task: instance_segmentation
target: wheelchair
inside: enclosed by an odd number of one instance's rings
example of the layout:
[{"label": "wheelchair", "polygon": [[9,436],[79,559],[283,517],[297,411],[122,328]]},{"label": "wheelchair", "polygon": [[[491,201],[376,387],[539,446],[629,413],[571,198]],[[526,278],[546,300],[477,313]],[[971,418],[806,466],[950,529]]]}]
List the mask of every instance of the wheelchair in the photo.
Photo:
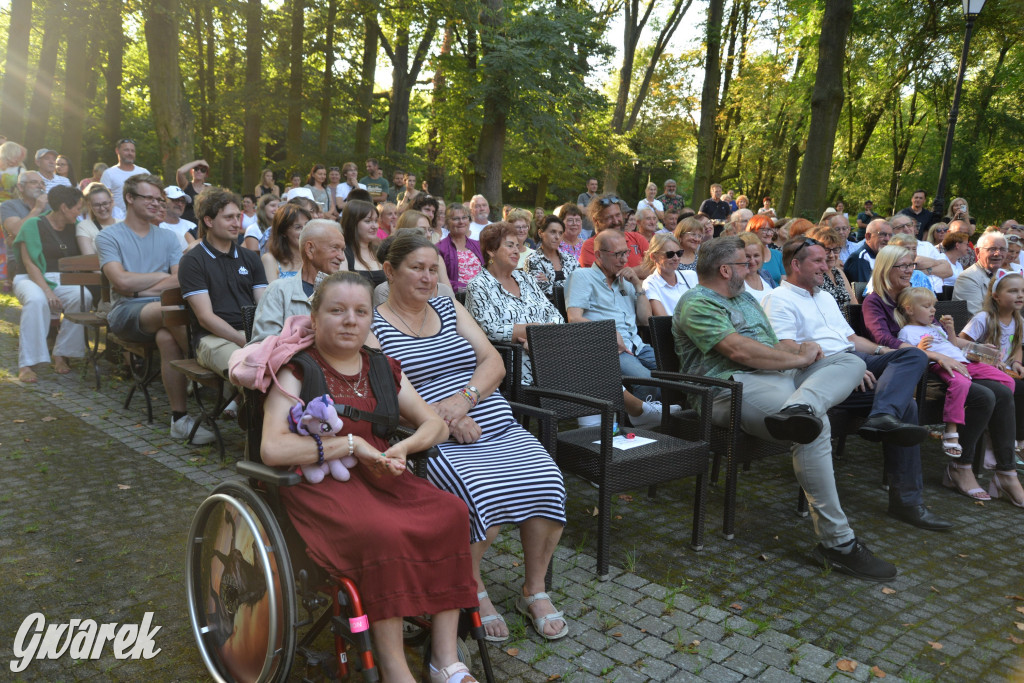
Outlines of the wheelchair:
[{"label": "wheelchair", "polygon": [[[284,681],[290,678],[297,656],[305,661],[304,682],[322,679],[348,680],[357,673],[364,682],[380,680],[373,657],[368,618],[363,610],[357,586],[347,577],[330,574],[307,557],[304,543],[291,524],[278,494],[279,487],[299,484],[300,474],[269,467],[260,462],[258,443],[262,419],[257,392],[246,391],[247,415],[239,415],[247,431],[246,460],[236,463],[236,470],[246,480],[229,480],[219,485],[197,510],[191,523],[186,550],[186,576],[189,619],[203,661],[214,681]],[[462,611],[459,629],[459,659],[469,664],[469,652],[463,641],[467,634],[477,641],[482,672],[489,683],[494,681],[479,613],[476,607]],[[423,646],[424,668],[430,663],[429,620],[413,617],[405,620],[406,647]],[[327,626],[333,636],[334,653],[319,652],[312,647]],[[410,455],[410,467],[418,472],[431,452]]]}]

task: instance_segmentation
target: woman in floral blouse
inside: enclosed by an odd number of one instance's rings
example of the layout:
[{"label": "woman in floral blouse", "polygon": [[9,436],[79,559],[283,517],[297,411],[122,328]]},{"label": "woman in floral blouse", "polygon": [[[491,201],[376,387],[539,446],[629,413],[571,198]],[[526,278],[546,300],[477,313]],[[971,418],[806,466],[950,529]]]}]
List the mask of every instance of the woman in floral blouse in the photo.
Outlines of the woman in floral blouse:
[{"label": "woman in floral blouse", "polygon": [[[495,341],[526,343],[526,329],[528,325],[560,323],[565,322],[555,307],[547,298],[534,277],[518,269],[519,249],[515,228],[508,222],[496,222],[484,228],[480,236],[481,251],[485,255],[486,265],[468,284],[465,306],[480,325],[489,339]],[[522,370],[524,384],[532,384],[532,370],[525,353]]]},{"label": "woman in floral blouse", "polygon": [[548,215],[539,223],[537,235],[540,242],[538,249],[527,258],[526,271],[534,277],[545,295],[551,298],[555,286],[564,286],[564,283],[579,266],[577,259],[570,254],[560,251],[559,247],[564,233],[564,222],[556,216]]}]

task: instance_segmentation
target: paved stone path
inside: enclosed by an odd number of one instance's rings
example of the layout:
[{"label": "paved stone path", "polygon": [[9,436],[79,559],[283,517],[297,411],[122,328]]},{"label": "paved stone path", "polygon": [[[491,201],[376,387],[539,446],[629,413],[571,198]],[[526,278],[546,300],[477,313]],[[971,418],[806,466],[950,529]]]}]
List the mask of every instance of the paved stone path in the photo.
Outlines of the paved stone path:
[{"label": "paved stone path", "polygon": [[[933,443],[925,448],[926,500],[935,511],[959,522],[958,530],[942,536],[917,530],[884,517],[886,494],[879,489],[879,450],[854,438],[837,470],[841,499],[859,535],[879,554],[900,566],[900,577],[883,586],[824,572],[809,559],[813,538],[810,521],[793,515],[797,487],[786,459],[759,463],[741,476],[736,540],[721,538],[722,490],[711,489],[706,547],[698,554],[688,548],[693,481],[662,486],[653,500],[640,491],[616,497],[612,534],[612,580],[600,583],[594,576],[596,490],[569,477],[569,523],[556,557],[553,597],[570,619],[571,636],[553,643],[541,640],[514,611],[513,600],[522,580],[521,550],[514,530],[501,535],[483,566],[491,594],[508,621],[513,638],[491,651],[498,681],[735,681],[864,680],[884,674],[891,680],[1024,680],[1024,578],[1020,569],[1022,513],[1000,500],[982,505],[945,491],[939,484],[944,458]],[[213,450],[174,443],[168,435],[169,412],[160,386],[154,388],[156,422],[146,425],[140,396],[127,412],[120,407],[127,387],[105,366],[104,387],[98,392],[77,373],[61,377],[43,369],[36,387],[17,383],[16,309],[0,304],[0,572],[0,671],[7,672],[14,634],[26,615],[41,610],[51,622],[90,617],[101,621],[136,622],[152,610],[162,652],[150,661],[119,662],[107,652],[99,661],[36,661],[19,677],[29,680],[206,680],[186,620],[183,578],[184,539],[192,512],[211,488],[233,474],[230,462],[245,440],[236,425],[223,424],[230,461],[222,466]]]}]

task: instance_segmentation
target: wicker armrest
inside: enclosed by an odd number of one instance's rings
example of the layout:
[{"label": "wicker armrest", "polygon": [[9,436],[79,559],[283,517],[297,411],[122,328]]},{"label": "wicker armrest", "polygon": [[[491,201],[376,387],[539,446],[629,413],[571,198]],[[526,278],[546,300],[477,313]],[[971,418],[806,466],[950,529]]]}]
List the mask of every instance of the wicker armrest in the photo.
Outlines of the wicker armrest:
[{"label": "wicker armrest", "polygon": [[712,386],[731,390],[738,389],[742,387],[741,383],[731,380],[724,380],[707,376],[693,375],[684,373],[656,370],[651,373],[653,377],[685,382],[700,385]]},{"label": "wicker armrest", "polygon": [[[701,403],[700,416],[701,435],[700,440],[711,443],[711,429],[712,403],[715,393],[711,387],[701,386],[694,383],[666,377],[654,377],[652,372],[652,378],[634,377],[623,377],[622,382],[627,388],[633,385],[655,386],[665,389],[700,397]],[[663,414],[667,414],[669,406],[665,405]],[[679,373],[657,373],[670,375]]]},{"label": "wicker armrest", "polygon": [[542,398],[549,398],[563,400],[567,402],[580,404],[596,410],[605,411],[612,411],[612,406],[610,402],[560,390],[548,389],[533,386],[523,387],[524,393]]},{"label": "wicker armrest", "polygon": [[246,477],[279,487],[292,486],[299,484],[303,479],[298,472],[271,467],[261,463],[246,461],[236,462],[235,468],[238,473]]}]

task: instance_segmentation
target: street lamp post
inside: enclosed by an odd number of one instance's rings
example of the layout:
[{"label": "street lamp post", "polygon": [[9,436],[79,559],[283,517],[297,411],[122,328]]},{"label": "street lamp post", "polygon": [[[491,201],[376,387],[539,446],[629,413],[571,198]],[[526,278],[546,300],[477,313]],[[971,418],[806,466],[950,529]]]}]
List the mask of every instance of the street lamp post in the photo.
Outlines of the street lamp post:
[{"label": "street lamp post", "polygon": [[973,26],[975,20],[980,13],[987,0],[963,0],[963,9],[966,21],[965,37],[959,67],[952,104],[949,115],[947,134],[944,146],[938,185],[933,203],[937,207],[944,208],[947,179],[950,163],[955,129],[958,117],[959,104]]}]

